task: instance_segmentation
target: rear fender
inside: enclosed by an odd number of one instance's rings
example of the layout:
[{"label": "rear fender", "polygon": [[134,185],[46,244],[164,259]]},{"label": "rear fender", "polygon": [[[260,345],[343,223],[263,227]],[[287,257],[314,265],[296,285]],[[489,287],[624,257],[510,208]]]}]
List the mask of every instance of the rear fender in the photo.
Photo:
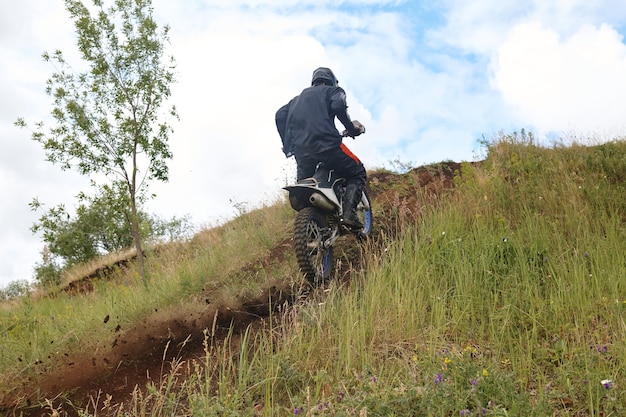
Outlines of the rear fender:
[{"label": "rear fender", "polygon": [[328,212],[341,208],[339,202],[334,192],[331,188],[326,188],[302,184],[296,184],[296,185],[284,187],[289,193],[289,198],[290,204],[294,210],[299,211],[303,208],[313,206],[318,207]]}]

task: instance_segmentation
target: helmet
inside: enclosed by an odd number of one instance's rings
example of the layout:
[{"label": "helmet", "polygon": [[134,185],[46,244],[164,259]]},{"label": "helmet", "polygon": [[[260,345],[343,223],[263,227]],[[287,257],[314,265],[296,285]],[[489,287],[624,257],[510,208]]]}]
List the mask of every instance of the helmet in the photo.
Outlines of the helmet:
[{"label": "helmet", "polygon": [[332,86],[338,86],[338,81],[331,70],[329,68],[321,67],[316,69],[313,73],[312,80],[312,85],[319,84],[322,80]]}]

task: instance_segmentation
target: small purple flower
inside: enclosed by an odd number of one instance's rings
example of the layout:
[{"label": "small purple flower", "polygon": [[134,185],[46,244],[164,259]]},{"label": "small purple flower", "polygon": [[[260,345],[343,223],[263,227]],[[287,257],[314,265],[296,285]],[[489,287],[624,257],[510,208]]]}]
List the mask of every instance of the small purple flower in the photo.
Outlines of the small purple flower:
[{"label": "small purple flower", "polygon": [[460,411],[460,416],[464,417],[469,416],[470,416],[471,413],[470,410],[466,409]]},{"label": "small purple flower", "polygon": [[604,379],[606,380],[602,380],[601,383],[606,390],[611,389],[613,386],[613,381],[609,379]]},{"label": "small purple flower", "polygon": [[598,345],[596,348],[598,352],[602,353],[606,353],[608,350],[608,346],[606,345]]},{"label": "small purple flower", "polygon": [[472,378],[471,383],[472,386],[476,386],[478,383],[479,382],[475,379],[473,379]]},{"label": "small purple flower", "polygon": [[302,412],[304,411],[303,407],[297,407],[299,408],[295,408],[293,413],[294,415],[298,415]]},{"label": "small purple flower", "polygon": [[443,380],[443,375],[440,373],[438,373],[434,380],[434,383],[437,384],[441,383]]},{"label": "small purple flower", "polygon": [[345,395],[344,393],[340,391],[338,394],[337,398],[337,402],[341,402],[343,399]]},{"label": "small purple flower", "polygon": [[377,379],[374,375],[371,379],[371,380],[373,383],[377,383]]}]

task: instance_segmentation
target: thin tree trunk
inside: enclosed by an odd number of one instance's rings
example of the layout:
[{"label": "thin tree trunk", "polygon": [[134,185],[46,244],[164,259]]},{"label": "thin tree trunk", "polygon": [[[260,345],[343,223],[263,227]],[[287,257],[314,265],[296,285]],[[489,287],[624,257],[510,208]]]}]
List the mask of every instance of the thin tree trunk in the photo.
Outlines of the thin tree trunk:
[{"label": "thin tree trunk", "polygon": [[144,259],[141,239],[139,227],[139,219],[136,201],[137,183],[137,156],[138,140],[134,140],[133,155],[132,178],[130,186],[131,208],[131,225],[133,237],[137,254],[137,261],[139,270],[139,274],[143,282],[146,283],[146,279],[144,265]]},{"label": "thin tree trunk", "polygon": [[134,192],[131,197],[131,227],[136,250],[137,254],[137,263],[139,271],[139,275],[145,284],[146,280],[144,265],[144,258],[143,254],[141,238],[139,230],[138,217],[137,209],[136,204]]}]

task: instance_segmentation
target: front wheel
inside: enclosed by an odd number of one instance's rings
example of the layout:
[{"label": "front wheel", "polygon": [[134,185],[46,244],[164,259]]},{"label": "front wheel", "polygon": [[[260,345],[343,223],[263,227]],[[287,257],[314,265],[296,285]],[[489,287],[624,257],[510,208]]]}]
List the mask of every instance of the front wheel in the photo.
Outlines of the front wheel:
[{"label": "front wheel", "polygon": [[299,211],[295,219],[294,232],[294,243],[298,264],[302,272],[307,280],[315,286],[330,279],[332,272],[333,261],[332,246],[325,248],[324,243],[326,236],[325,232],[328,228],[326,216],[315,208],[311,207],[306,207]]}]

